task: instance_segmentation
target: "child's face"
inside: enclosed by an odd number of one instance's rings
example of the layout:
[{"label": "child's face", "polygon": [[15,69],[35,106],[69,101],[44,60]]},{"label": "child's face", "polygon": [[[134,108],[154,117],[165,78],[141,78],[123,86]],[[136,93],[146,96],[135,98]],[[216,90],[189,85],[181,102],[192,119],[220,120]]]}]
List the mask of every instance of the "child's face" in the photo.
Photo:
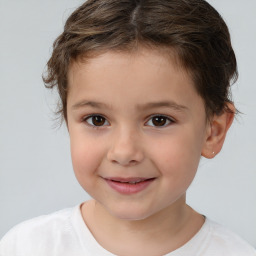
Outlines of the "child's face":
[{"label": "child's face", "polygon": [[[67,105],[68,126],[71,143],[71,151],[74,170],[77,178],[83,188],[112,215],[122,219],[143,219],[165,209],[169,209],[173,205],[183,205],[185,193],[195,175],[204,146],[210,129],[207,123],[203,100],[197,93],[189,75],[169,59],[156,51],[143,49],[136,53],[121,53],[109,52],[89,60],[87,63],[72,63],[69,74],[69,91]],[[137,183],[129,185],[128,181]]]}]

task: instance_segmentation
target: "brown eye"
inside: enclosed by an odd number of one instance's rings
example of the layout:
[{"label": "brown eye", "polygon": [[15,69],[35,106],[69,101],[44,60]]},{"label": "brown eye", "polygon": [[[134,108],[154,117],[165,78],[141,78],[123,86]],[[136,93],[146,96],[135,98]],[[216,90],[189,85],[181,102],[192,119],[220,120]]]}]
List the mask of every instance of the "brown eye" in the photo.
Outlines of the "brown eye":
[{"label": "brown eye", "polygon": [[85,121],[91,125],[92,126],[93,126],[97,127],[102,126],[107,122],[107,124],[108,124],[107,120],[103,117],[99,115],[94,115],[92,116],[91,116],[85,119]]},{"label": "brown eye", "polygon": [[156,116],[158,117],[153,117],[152,122],[155,126],[161,126],[165,125],[167,120],[165,119],[167,118],[160,116]]},{"label": "brown eye", "polygon": [[171,123],[174,122],[169,118],[164,116],[158,115],[159,116],[154,116],[146,123],[150,126],[158,127],[162,127],[166,126]]}]

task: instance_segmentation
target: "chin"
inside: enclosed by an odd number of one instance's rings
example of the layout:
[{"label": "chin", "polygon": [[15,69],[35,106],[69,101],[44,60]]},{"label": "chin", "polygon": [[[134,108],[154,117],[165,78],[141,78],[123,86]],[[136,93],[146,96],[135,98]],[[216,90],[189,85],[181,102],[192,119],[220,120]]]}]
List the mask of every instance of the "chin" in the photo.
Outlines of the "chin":
[{"label": "chin", "polygon": [[140,209],[142,208],[137,209],[134,207],[132,208],[121,208],[108,210],[109,212],[112,216],[121,220],[132,221],[136,221],[143,220],[149,217],[154,214],[146,209]]}]

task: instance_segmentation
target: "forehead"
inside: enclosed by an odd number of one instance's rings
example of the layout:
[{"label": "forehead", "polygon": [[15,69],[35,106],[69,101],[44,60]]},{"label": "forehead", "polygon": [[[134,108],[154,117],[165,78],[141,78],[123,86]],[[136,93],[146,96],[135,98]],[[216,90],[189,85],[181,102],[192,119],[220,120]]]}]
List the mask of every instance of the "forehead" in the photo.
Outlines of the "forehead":
[{"label": "forehead", "polygon": [[116,52],[110,51],[84,61],[77,61],[72,63],[69,70],[69,86],[67,102],[68,109],[82,109],[86,107],[108,110],[114,110],[121,116],[130,116],[145,110],[160,107],[168,107],[176,111],[193,110],[194,114],[198,113],[203,114],[204,106],[202,99],[195,90],[192,79],[188,73],[178,65],[176,59],[169,56],[164,55],[158,51],[151,51],[147,49],[130,53],[124,52]]},{"label": "forehead", "polygon": [[[71,61],[68,71],[68,85],[74,84],[74,76],[81,78],[83,74],[88,76],[90,73],[99,72],[101,77],[108,72],[110,73],[112,70],[107,68],[114,65],[119,66],[123,74],[126,70],[128,74],[134,66],[138,74],[141,71],[148,71],[140,73],[140,77],[146,76],[150,77],[150,69],[154,69],[154,71],[158,71],[162,70],[167,66],[171,73],[173,71],[181,76],[186,77],[191,77],[190,73],[187,69],[183,68],[181,63],[175,50],[171,48],[161,47],[149,47],[139,46],[130,50],[118,50],[102,51],[90,52],[79,56]],[[115,73],[113,78],[117,78],[119,74]]]}]

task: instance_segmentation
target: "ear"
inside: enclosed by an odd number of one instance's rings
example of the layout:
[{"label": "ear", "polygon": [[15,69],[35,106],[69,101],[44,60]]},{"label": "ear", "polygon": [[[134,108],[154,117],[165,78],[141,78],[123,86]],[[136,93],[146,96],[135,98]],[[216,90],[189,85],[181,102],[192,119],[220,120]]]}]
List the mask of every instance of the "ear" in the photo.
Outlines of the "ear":
[{"label": "ear", "polygon": [[212,158],[221,151],[227,132],[231,125],[233,121],[235,113],[235,108],[233,104],[231,103],[227,103],[228,109],[232,110],[230,111],[225,111],[222,113],[218,115],[215,114],[212,118],[208,125],[206,135],[205,142],[202,150],[201,155],[207,158]]}]

